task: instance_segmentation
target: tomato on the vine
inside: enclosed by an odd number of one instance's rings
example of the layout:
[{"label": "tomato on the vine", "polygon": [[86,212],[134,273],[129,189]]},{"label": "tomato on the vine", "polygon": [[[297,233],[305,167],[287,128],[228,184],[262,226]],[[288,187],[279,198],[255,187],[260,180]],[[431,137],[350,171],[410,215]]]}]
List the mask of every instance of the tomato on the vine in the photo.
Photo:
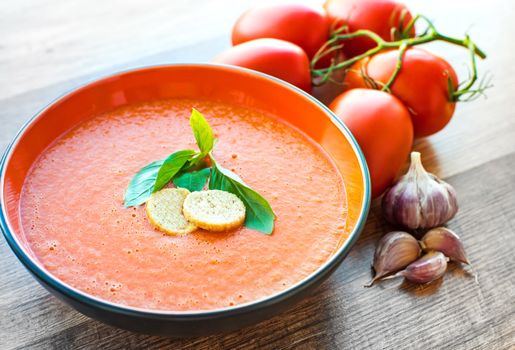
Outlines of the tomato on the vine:
[{"label": "tomato on the vine", "polygon": [[[449,91],[449,78],[453,88],[457,89],[458,81],[455,71],[447,61],[421,48],[408,48],[403,56],[401,68],[389,90],[407,106],[410,112],[416,137],[421,137],[433,134],[440,130],[451,120],[455,107],[455,103],[452,99],[452,91]],[[345,89],[363,88],[370,87],[370,81],[378,82],[379,88],[390,80],[398,62],[399,56],[399,50],[389,50],[361,60],[351,67],[344,81]]]},{"label": "tomato on the vine", "polygon": [[286,81],[308,92],[311,92],[311,83],[310,64],[309,59],[305,52],[298,46],[292,43],[280,39],[258,39],[249,41],[232,47],[223,52],[216,57],[212,62],[239,66],[251,69],[265,73]]},{"label": "tomato on the vine", "polygon": [[252,8],[248,10],[239,17],[232,30],[232,43],[235,45],[252,40],[262,38],[272,38],[279,39],[291,42],[301,47],[307,54],[310,59],[328,39],[329,35],[329,20],[322,8],[318,9],[313,7],[299,4],[279,4]]},{"label": "tomato on the vine", "polygon": [[372,198],[378,197],[390,186],[398,175],[410,153],[413,141],[413,128],[409,112],[402,102],[394,96],[383,91],[364,89],[354,89],[340,95],[328,106],[343,122],[353,134],[363,152],[370,172],[372,187]]},{"label": "tomato on the vine", "polygon": [[[365,29],[373,31],[386,41],[392,41],[392,30],[401,28],[401,18],[402,20],[402,27],[405,28],[413,17],[404,4],[399,3],[393,0],[326,0],[324,7],[334,27],[337,28],[346,25],[349,33],[361,29]],[[375,42],[369,38],[365,37],[358,37],[343,42],[343,51],[347,57],[353,57],[362,53],[376,46]],[[409,36],[414,36],[415,32],[414,27],[409,31]]]}]

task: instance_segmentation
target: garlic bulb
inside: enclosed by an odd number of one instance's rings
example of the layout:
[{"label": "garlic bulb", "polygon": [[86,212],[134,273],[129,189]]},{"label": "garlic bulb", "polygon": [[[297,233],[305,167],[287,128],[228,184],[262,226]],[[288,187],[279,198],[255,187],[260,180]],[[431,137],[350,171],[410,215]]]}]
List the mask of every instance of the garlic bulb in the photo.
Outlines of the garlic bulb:
[{"label": "garlic bulb", "polygon": [[369,287],[373,285],[374,282],[390,274],[398,271],[407,266],[418,258],[421,252],[421,251],[418,241],[408,233],[400,231],[388,232],[384,237],[382,237],[377,246],[375,251],[373,265],[375,273],[374,278],[364,287]]},{"label": "garlic bulb", "polygon": [[419,152],[411,152],[411,164],[407,173],[399,179],[397,183],[387,191],[383,197],[382,204],[383,213],[385,217],[390,223],[400,225],[413,230],[418,229],[431,228],[440,226],[452,219],[458,210],[458,205],[455,191],[452,186],[432,174],[426,172],[422,165]]}]

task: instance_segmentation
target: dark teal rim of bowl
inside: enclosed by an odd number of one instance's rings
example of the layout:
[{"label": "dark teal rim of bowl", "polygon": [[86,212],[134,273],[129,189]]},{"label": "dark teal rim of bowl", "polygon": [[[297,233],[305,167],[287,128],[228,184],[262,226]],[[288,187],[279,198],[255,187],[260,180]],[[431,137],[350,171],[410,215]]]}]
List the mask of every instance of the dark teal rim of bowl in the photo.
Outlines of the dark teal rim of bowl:
[{"label": "dark teal rim of bowl", "polygon": [[[169,64],[167,65],[152,65],[139,68],[126,70],[109,75],[92,79],[76,88],[68,91],[55,99],[37,113],[23,125],[11,143],[7,146],[0,162],[0,228],[9,245],[22,264],[32,273],[52,288],[65,295],[79,302],[110,312],[144,318],[168,320],[184,320],[207,319],[223,316],[236,315],[276,304],[298,293],[329,273],[332,268],[343,260],[357,240],[365,224],[369,211],[371,199],[371,187],[369,171],[363,153],[352,134],[339,118],[330,111],[328,107],[304,91],[282,80],[266,74],[245,68],[218,64]],[[302,97],[319,106],[328,116],[349,141],[355,152],[358,156],[364,181],[364,193],[363,204],[357,223],[347,239],[337,251],[323,264],[316,270],[302,280],[280,292],[251,302],[230,307],[211,310],[185,311],[168,311],[138,308],[110,302],[88,294],[68,285],[49,273],[26,252],[21,246],[13,234],[7,222],[5,208],[3,204],[5,180],[5,168],[15,146],[23,133],[45,111],[53,105],[76,91],[102,80],[112,79],[121,75],[149,69],[169,68],[170,67],[184,67],[218,69],[238,72],[264,79],[268,79],[294,90]]]}]

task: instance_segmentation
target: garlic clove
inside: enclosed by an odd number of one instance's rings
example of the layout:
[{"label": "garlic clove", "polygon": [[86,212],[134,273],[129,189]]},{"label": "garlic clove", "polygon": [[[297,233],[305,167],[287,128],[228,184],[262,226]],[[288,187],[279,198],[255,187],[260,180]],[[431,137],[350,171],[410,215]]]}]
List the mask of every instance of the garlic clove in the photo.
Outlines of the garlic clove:
[{"label": "garlic clove", "polygon": [[421,250],[417,240],[413,236],[408,233],[400,231],[395,231],[386,234],[381,238],[375,251],[373,264],[375,275],[366,287],[372,286],[374,282],[390,274],[397,272],[407,266],[418,258],[421,252]]},{"label": "garlic clove", "polygon": [[432,251],[426,254],[419,259],[409,265],[403,270],[390,277],[397,277],[402,276],[413,283],[424,284],[432,282],[443,276],[446,270],[448,258],[446,258],[442,252]]},{"label": "garlic clove", "polygon": [[447,257],[454,261],[470,264],[469,260],[468,260],[462,243],[458,235],[451,230],[444,227],[437,227],[427,232],[422,238],[420,242],[421,246],[424,251],[429,251],[433,250],[441,252]]},{"label": "garlic clove", "polygon": [[398,182],[385,192],[382,202],[382,207],[384,216],[390,223],[403,226],[413,230],[426,228],[430,228],[442,225],[454,217],[458,210],[458,206],[456,193],[453,187],[434,175],[429,173],[422,167],[420,152],[412,152],[410,168],[406,174],[400,178]]}]

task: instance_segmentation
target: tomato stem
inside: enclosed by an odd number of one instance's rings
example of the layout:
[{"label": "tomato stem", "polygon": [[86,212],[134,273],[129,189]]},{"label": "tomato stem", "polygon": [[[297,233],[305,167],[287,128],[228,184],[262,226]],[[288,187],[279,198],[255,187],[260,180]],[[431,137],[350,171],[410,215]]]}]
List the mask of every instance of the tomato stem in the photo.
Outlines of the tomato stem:
[{"label": "tomato stem", "polygon": [[[476,62],[476,50],[477,48],[474,42],[472,42],[468,36],[464,39],[468,45],[470,55],[471,67],[471,75],[467,81],[461,83],[458,87],[458,90],[450,90],[450,99],[453,101],[468,101],[474,99],[477,95],[481,95],[487,88],[491,87],[490,80],[484,78],[480,83],[477,89],[472,89],[473,85],[474,85],[478,78]],[[467,97],[463,99],[464,95]]]},{"label": "tomato stem", "polygon": [[392,75],[389,80],[383,87],[383,88],[380,90],[389,92],[391,86],[395,80],[399,73],[402,67],[403,59],[404,54],[408,47],[407,43],[402,43],[399,49],[399,54],[395,69]]},{"label": "tomato stem", "polygon": [[[364,58],[372,56],[386,49],[399,49],[399,58],[394,72],[389,80],[382,88],[383,91],[388,91],[394,82],[401,69],[404,52],[410,47],[424,44],[435,41],[441,41],[469,49],[471,64],[471,75],[469,79],[463,83],[463,87],[455,91],[449,91],[451,101],[458,101],[462,96],[467,95],[471,97],[482,93],[485,89],[489,87],[488,82],[483,81],[477,89],[473,90],[472,87],[477,80],[476,55],[482,59],[486,58],[486,54],[472,41],[468,35],[463,39],[455,38],[441,34],[430,20],[425,15],[417,14],[403,29],[402,26],[394,30],[399,32],[401,39],[389,42],[385,40],[377,34],[369,30],[362,29],[349,33],[346,26],[341,27],[333,31],[331,37],[320,49],[315,55],[311,62],[311,67],[312,77],[317,80],[316,85],[320,85],[330,80],[331,73],[337,70],[347,70],[355,63]],[[340,51],[343,46],[342,42],[359,37],[367,37],[375,42],[376,46],[361,54],[341,62],[337,62],[334,58],[328,68],[315,68],[317,64],[323,57]],[[417,21],[424,21],[427,27],[423,33],[414,37],[409,37],[410,33],[413,29]],[[392,37],[397,37],[393,31]]]}]

